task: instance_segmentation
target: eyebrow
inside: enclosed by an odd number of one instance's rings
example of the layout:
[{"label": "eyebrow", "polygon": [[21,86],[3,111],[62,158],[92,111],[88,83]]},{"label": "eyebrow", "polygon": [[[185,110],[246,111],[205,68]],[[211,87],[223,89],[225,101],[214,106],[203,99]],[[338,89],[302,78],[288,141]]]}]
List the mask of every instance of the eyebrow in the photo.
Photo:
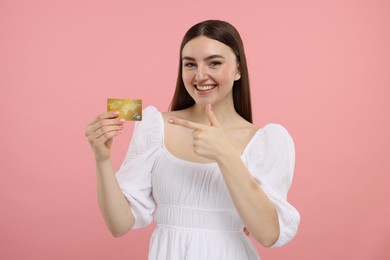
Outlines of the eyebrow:
[{"label": "eyebrow", "polygon": [[[215,54],[217,55],[211,55],[205,58],[204,60],[206,61],[211,60],[216,58],[220,58],[225,59],[225,57]],[[187,56],[185,56],[181,59],[184,60],[188,60],[195,61],[195,58]]]}]

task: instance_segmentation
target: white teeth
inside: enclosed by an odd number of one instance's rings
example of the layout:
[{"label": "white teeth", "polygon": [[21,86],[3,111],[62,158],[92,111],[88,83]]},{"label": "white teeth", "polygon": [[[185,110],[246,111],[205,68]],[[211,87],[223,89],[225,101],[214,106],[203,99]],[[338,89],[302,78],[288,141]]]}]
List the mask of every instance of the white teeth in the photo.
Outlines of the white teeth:
[{"label": "white teeth", "polygon": [[205,91],[210,90],[216,87],[215,85],[208,85],[202,86],[196,85],[196,87],[198,90]]}]

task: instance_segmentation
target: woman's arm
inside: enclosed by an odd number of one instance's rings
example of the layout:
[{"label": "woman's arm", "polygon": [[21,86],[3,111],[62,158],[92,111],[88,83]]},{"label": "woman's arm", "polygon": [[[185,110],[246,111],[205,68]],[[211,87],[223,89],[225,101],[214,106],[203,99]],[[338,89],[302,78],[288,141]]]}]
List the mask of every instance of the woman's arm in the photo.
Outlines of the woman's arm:
[{"label": "woman's arm", "polygon": [[99,207],[102,215],[108,228],[114,237],[119,237],[125,234],[130,230],[134,223],[134,217],[131,212],[128,202],[122,192],[116,179],[111,160],[109,159],[101,162],[96,162],[97,195]]},{"label": "woman's arm", "polygon": [[112,143],[114,137],[120,134],[123,127],[123,120],[117,118],[119,113],[109,112],[98,116],[86,126],[85,134],[91,146],[94,155],[96,167],[97,191],[97,195],[99,207],[106,224],[113,236],[118,237],[124,235],[134,225],[134,217],[131,212],[129,205],[120,188],[115,175],[110,157],[110,150]]},{"label": "woman's arm", "polygon": [[264,246],[267,247],[271,246],[278,240],[280,231],[277,211],[268,197],[250,173],[239,156],[237,155],[235,151],[226,152],[218,158],[217,162],[221,171],[226,184],[233,202],[239,214],[251,235],[260,243]]},{"label": "woman's arm", "polygon": [[209,105],[205,109],[210,122],[210,126],[199,124],[178,118],[172,118],[168,121],[173,124],[179,125],[193,130],[193,138],[194,152],[199,155],[217,162],[221,171],[231,197],[236,208],[247,229],[255,239],[265,247],[271,246],[278,240],[280,232],[278,214],[276,209],[268,197],[250,173],[233,146],[228,140],[222,130]]}]

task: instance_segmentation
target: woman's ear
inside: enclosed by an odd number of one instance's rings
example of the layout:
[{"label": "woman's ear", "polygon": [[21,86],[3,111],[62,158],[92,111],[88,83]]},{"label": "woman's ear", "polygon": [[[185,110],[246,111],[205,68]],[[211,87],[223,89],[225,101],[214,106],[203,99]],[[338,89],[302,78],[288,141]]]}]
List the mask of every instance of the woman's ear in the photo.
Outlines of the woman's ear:
[{"label": "woman's ear", "polygon": [[235,75],[234,80],[235,81],[239,80],[241,78],[240,65],[238,64],[237,66],[237,70]]}]

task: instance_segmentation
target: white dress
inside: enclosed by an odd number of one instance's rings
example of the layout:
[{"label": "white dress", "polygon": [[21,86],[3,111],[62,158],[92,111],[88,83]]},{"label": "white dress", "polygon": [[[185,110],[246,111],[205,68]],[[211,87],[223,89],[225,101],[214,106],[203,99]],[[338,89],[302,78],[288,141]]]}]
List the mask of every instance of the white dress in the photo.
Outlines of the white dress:
[{"label": "white dress", "polygon": [[[143,120],[136,123],[131,142],[125,159],[116,176],[123,193],[129,202],[131,210],[136,219],[133,229],[145,227],[152,222],[154,216],[156,227],[150,241],[149,252],[149,260],[214,260],[218,259],[231,260],[259,259],[258,253],[248,237],[243,232],[244,225],[233,204],[217,164],[213,163],[198,163],[186,161],[178,158],[171,154],[164,146],[164,123],[162,115],[155,107],[149,106],[143,112]],[[292,180],[295,157],[294,144],[289,134],[282,126],[275,124],[268,124],[254,135],[246,147],[241,158],[255,179],[266,193],[277,209],[280,227],[280,236],[274,247],[284,245],[295,236],[300,220],[300,216],[296,209],[287,202],[287,194]]]}]

